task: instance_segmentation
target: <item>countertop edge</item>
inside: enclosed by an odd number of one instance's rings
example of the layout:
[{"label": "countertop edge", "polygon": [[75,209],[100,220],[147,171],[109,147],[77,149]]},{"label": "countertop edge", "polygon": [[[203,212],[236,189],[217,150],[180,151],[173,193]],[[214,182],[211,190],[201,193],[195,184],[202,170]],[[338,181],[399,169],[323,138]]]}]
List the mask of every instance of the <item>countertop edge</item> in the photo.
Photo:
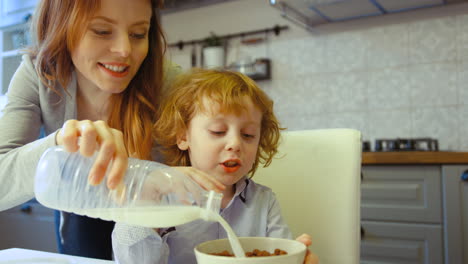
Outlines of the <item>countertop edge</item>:
[{"label": "countertop edge", "polygon": [[414,151],[404,152],[401,151],[397,152],[362,152],[362,164],[365,165],[393,164],[468,164],[468,152],[459,152],[439,151],[435,152],[425,151]]}]

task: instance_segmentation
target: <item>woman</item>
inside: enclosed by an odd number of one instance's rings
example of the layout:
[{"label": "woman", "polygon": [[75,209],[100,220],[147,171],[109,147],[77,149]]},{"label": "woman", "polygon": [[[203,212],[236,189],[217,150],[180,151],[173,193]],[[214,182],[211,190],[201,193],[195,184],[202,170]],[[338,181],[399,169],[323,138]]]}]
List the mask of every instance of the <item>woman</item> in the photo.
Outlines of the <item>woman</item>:
[{"label": "woman", "polygon": [[[163,59],[165,44],[157,13],[163,0],[90,0],[84,1],[42,0],[38,5],[33,25],[37,44],[29,50],[11,81],[8,92],[8,102],[0,121],[0,210],[4,210],[33,198],[33,184],[36,165],[42,153],[51,146],[62,145],[69,151],[77,151],[88,157],[98,150],[98,158],[89,175],[90,184],[100,184],[110,163],[109,174],[106,184],[111,190],[120,182],[125,172],[128,156],[144,159],[151,159],[153,146],[151,131],[159,96],[164,82],[168,82],[180,70],[172,66],[164,67]],[[111,259],[112,253],[110,235],[113,227],[113,223],[61,212],[59,250],[63,253],[96,258]],[[203,173],[191,168],[180,168],[207,189],[221,190],[223,186]],[[41,128],[46,136],[38,139]]]}]

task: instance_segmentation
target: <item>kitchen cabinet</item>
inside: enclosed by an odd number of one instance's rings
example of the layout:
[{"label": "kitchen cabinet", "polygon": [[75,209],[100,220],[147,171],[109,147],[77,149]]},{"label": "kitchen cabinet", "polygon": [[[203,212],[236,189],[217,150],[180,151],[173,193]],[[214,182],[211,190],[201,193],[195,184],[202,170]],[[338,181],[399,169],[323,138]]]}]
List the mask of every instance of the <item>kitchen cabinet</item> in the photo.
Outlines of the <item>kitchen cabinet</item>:
[{"label": "kitchen cabinet", "polygon": [[22,205],[0,212],[0,249],[15,248],[21,248],[53,252],[57,252],[56,235],[54,221],[54,211],[41,205],[37,201],[33,200]]},{"label": "kitchen cabinet", "polygon": [[[431,156],[426,155],[425,160],[435,161],[421,164],[389,164],[382,159],[379,161],[388,164],[364,164],[362,169],[361,204],[361,223],[363,232],[361,243],[361,264],[391,263],[446,264],[468,263],[468,182],[462,180],[461,176],[464,172],[468,172],[468,159],[465,159],[464,164],[437,164],[437,159],[441,157],[441,152]],[[393,159],[396,154],[385,153],[388,157]],[[458,156],[459,160],[466,156]],[[362,159],[369,161],[369,157]],[[411,155],[407,153],[402,155]]]},{"label": "kitchen cabinet", "polygon": [[446,254],[445,259],[445,263],[468,263],[468,181],[461,180],[461,175],[468,172],[468,165],[463,166],[452,165],[442,167],[442,184],[444,196],[444,230],[445,228],[444,239],[445,240],[444,247]]},{"label": "kitchen cabinet", "polygon": [[362,170],[363,178],[361,189],[361,223],[364,232],[361,242],[361,263],[414,263],[437,264],[443,263],[443,240],[442,236],[443,230],[441,200],[441,183],[440,166],[407,166],[364,166]]}]

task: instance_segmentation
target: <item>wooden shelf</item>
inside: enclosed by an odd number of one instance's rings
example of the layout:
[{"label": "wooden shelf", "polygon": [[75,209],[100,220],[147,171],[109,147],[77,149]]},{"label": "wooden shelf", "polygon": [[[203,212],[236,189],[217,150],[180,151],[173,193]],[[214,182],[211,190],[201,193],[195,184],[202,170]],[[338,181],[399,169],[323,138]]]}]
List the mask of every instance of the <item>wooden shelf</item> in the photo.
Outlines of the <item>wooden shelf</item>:
[{"label": "wooden shelf", "polygon": [[411,151],[407,152],[363,152],[362,157],[362,164],[365,165],[393,164],[468,164],[468,152],[451,152],[441,151],[437,152],[425,151]]}]

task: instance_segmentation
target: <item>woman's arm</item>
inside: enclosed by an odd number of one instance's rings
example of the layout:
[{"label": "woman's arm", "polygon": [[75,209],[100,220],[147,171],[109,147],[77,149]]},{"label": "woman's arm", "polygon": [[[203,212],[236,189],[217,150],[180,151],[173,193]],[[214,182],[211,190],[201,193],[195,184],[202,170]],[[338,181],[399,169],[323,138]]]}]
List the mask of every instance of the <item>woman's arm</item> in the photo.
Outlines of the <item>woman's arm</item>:
[{"label": "woman's arm", "polygon": [[38,87],[39,84],[36,73],[29,57],[24,56],[21,64],[11,80],[7,96],[8,102],[3,111],[3,115],[0,120],[0,211],[7,209],[27,201],[33,197],[33,186],[36,167],[38,161],[45,150],[55,144],[54,133],[42,139],[38,140],[39,135],[42,124],[42,120]]}]

